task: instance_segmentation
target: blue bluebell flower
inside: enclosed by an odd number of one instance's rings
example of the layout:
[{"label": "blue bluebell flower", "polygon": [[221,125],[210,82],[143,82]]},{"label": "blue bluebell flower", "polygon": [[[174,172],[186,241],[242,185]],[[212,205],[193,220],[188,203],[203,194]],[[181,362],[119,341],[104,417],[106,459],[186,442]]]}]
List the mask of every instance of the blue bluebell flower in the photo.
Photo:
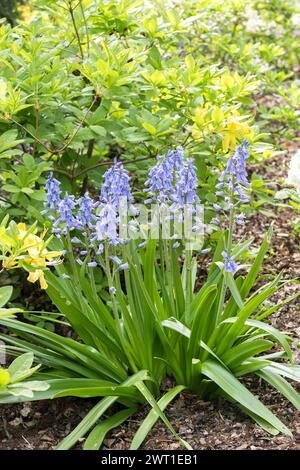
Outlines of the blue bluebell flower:
[{"label": "blue bluebell flower", "polygon": [[53,176],[53,172],[50,172],[46,180],[45,186],[46,194],[46,202],[43,204],[51,210],[55,210],[58,208],[60,201],[60,192],[61,192],[60,188],[61,182],[54,178]]},{"label": "blue bluebell flower", "polygon": [[225,171],[223,171],[219,179],[219,183],[215,186],[218,190],[216,194],[220,196],[225,196],[224,201],[230,203],[232,208],[238,203],[245,203],[249,201],[248,197],[245,193],[245,188],[249,188],[250,184],[248,178],[246,166],[246,161],[249,156],[249,143],[245,139],[242,144],[237,147],[233,156],[228,159]]},{"label": "blue bluebell flower", "polygon": [[100,243],[96,252],[96,255],[101,255],[103,253],[104,249],[104,245],[101,243],[101,245]]},{"label": "blue bluebell flower", "polygon": [[62,278],[67,280],[71,279],[71,277],[65,273],[64,272],[61,276]]},{"label": "blue bluebell flower", "polygon": [[77,227],[77,221],[73,211],[76,206],[75,196],[66,194],[64,198],[60,202],[58,206],[58,211],[59,217],[53,225],[56,229],[62,222],[64,225],[64,229],[63,227],[62,233],[66,233],[68,230],[72,230]]},{"label": "blue bluebell flower", "polygon": [[147,245],[147,241],[145,241],[140,243],[139,242],[138,247],[139,249],[145,247]]},{"label": "blue bluebell flower", "polygon": [[128,263],[124,263],[120,265],[119,265],[118,269],[121,270],[125,270],[129,269],[129,265]]},{"label": "blue bluebell flower", "polygon": [[122,260],[118,257],[115,255],[111,255],[110,258],[111,260],[115,262],[115,263],[119,265],[122,264]]},{"label": "blue bluebell flower", "polygon": [[178,175],[177,196],[177,200],[178,204],[182,207],[186,204],[195,204],[200,202],[199,198],[196,192],[197,188],[197,179],[196,168],[194,164],[194,159],[189,158],[178,171]]},{"label": "blue bluebell flower", "polygon": [[108,203],[118,207],[120,202],[125,199],[129,204],[133,199],[129,182],[130,178],[128,172],[120,162],[115,162],[113,166],[105,172],[104,177],[104,182],[101,189],[100,196],[100,203]]},{"label": "blue bluebell flower", "polygon": [[106,204],[100,204],[100,210],[97,216],[97,219],[95,227],[95,235],[93,241],[97,240],[98,241],[103,241],[108,240],[111,245],[116,245],[119,243],[118,232],[118,216],[116,207],[110,203]]},{"label": "blue bluebell flower", "polygon": [[89,267],[93,267],[91,268],[97,267],[97,262],[95,261],[90,261],[92,262],[88,262],[87,265]]},{"label": "blue bluebell flower", "polygon": [[239,213],[241,214],[236,215],[235,220],[236,224],[239,225],[243,225],[245,222],[245,215],[243,213]]},{"label": "blue bluebell flower", "polygon": [[71,242],[75,244],[79,244],[82,243],[80,239],[77,237],[72,237],[71,240]]},{"label": "blue bluebell flower", "polygon": [[144,202],[147,204],[153,202],[159,204],[167,203],[176,201],[177,197],[176,193],[178,176],[183,168],[183,151],[182,147],[178,147],[175,151],[168,151],[167,155],[157,157],[157,163],[150,170],[148,174],[148,178],[145,183],[147,189],[143,190],[148,193],[150,197]]},{"label": "blue bluebell flower", "polygon": [[93,230],[96,219],[95,213],[95,209],[97,205],[90,197],[87,192],[78,200],[77,205],[78,205],[77,220],[77,227],[83,229],[84,227],[88,227],[88,228]]},{"label": "blue bluebell flower", "polygon": [[225,271],[231,273],[235,273],[236,269],[237,269],[237,265],[233,259],[234,258],[229,257],[229,256],[224,250],[222,253],[222,257],[223,257],[225,261],[224,266]]}]

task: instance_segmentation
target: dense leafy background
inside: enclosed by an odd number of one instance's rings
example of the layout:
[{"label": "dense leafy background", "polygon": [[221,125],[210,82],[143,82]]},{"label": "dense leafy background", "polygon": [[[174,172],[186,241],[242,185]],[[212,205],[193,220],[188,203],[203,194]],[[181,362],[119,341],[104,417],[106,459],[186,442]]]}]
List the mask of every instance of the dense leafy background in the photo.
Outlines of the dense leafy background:
[{"label": "dense leafy background", "polygon": [[[214,177],[211,172],[223,159],[228,147],[224,141],[231,137],[231,147],[245,135],[253,144],[253,158],[267,158],[270,154],[270,131],[291,134],[291,123],[295,127],[298,117],[299,92],[296,79],[298,42],[297,31],[299,18],[294,1],[246,2],[237,1],[219,2],[196,1],[171,2],[126,0],[121,2],[97,0],[68,1],[37,0],[22,12],[24,19],[13,30],[9,24],[3,22],[0,29],[0,99],[1,107],[0,130],[2,134],[0,145],[1,197],[3,210],[17,216],[38,219],[43,197],[44,174],[53,167],[62,180],[64,189],[80,192],[98,187],[106,164],[116,158],[130,162],[129,167],[137,180],[150,165],[149,160],[180,144],[195,158],[202,184],[200,195],[204,202],[214,202]],[[268,109],[262,96],[268,93],[281,101]]]}]

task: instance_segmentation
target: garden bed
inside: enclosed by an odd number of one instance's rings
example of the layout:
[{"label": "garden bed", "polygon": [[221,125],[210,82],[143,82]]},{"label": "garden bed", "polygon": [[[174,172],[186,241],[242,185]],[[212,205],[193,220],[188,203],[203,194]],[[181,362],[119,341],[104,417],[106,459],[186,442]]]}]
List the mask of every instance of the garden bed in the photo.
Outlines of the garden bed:
[{"label": "garden bed", "polygon": [[[273,438],[256,425],[253,421],[238,411],[236,407],[221,399],[211,402],[204,401],[189,393],[183,393],[167,408],[166,415],[182,437],[190,443],[194,449],[219,449],[252,450],[269,449],[286,450],[300,450],[300,415],[288,401],[261,380],[251,378],[246,380],[248,388],[282,420],[293,431],[293,438],[280,435]],[[71,398],[64,398],[55,400],[15,405],[1,405],[0,410],[0,449],[53,449],[80,421],[97,401],[92,399],[86,400]],[[264,268],[266,273],[276,273],[283,270],[287,279],[300,278],[300,255],[297,244],[298,240],[291,237],[292,223],[297,216],[291,208],[281,209],[276,208],[274,214],[273,224],[272,255],[267,260]],[[136,431],[150,408],[144,407],[124,424],[112,431],[104,442],[103,449],[128,449]],[[271,317],[271,324],[287,332],[294,338],[299,338],[300,331],[299,314],[299,301],[296,299]],[[144,449],[180,450],[180,444],[171,435],[164,424],[159,421],[147,437],[142,447]],[[261,213],[256,213],[247,222],[237,236],[254,237],[254,244],[259,245],[272,220]],[[286,155],[281,155],[271,159],[263,169],[265,178],[270,179],[285,177],[288,159]],[[292,283],[273,297],[277,301],[294,293],[297,288]],[[291,153],[295,151],[294,146],[286,147]],[[294,347],[295,356],[299,359],[299,351]],[[171,383],[165,382],[165,392]],[[293,385],[300,391],[299,383]],[[259,171],[258,167],[253,167],[252,171]]]}]

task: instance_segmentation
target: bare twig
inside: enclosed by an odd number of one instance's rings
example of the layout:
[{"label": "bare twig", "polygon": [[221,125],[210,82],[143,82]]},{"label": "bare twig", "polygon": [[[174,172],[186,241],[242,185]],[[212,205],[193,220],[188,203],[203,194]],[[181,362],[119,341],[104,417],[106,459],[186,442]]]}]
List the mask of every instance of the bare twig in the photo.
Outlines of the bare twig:
[{"label": "bare twig", "polygon": [[[114,164],[114,161],[107,161],[105,162],[100,162],[96,164],[77,173],[76,177],[78,177],[88,172],[88,171],[96,169],[103,166],[110,166]],[[123,164],[130,164],[137,163],[139,162],[148,160],[156,157],[156,155],[147,156],[135,159],[122,161]]]},{"label": "bare twig", "polygon": [[[74,29],[77,39],[80,51],[81,58],[82,60],[84,59],[84,55],[82,46],[79,32],[77,26],[76,21],[74,15],[74,9],[77,7],[73,8],[72,4],[72,0],[69,3],[69,11],[73,25]],[[82,3],[80,2],[79,2],[80,4]],[[77,3],[76,7],[78,5]]]},{"label": "bare twig", "polygon": [[[87,155],[87,159],[89,159],[92,157],[95,141],[95,139],[91,139],[88,144]],[[87,188],[88,182],[88,175],[85,175],[82,185],[81,192],[83,194],[85,193]]]},{"label": "bare twig", "polygon": [[3,196],[0,196],[0,200],[7,204],[8,204],[13,207],[18,208],[20,207],[18,205],[13,203],[8,199]]},{"label": "bare twig", "polygon": [[83,119],[81,120],[79,124],[70,137],[60,149],[56,149],[55,151],[51,152],[53,154],[58,153],[62,153],[70,144],[76,136],[79,131],[83,125],[87,116],[96,102],[98,98],[99,97],[95,96],[92,103],[91,104],[84,115]]},{"label": "bare twig", "polygon": [[49,152],[53,152],[52,151],[49,147],[33,134],[24,126],[22,124],[15,120],[11,117],[9,117],[9,120],[13,122],[15,124],[34,139],[37,142],[42,146]]},{"label": "bare twig", "polygon": [[79,3],[85,27],[86,32],[87,44],[87,49],[89,55],[90,45],[90,41],[89,34],[88,25],[84,11],[83,5],[81,0],[79,0]]},{"label": "bare twig", "polygon": [[98,98],[99,97],[95,96],[91,104],[85,113],[82,120],[80,122],[71,135],[66,141],[60,148],[52,149],[46,144],[44,143],[24,126],[13,118],[9,116],[9,120],[13,122],[15,124],[34,139],[37,142],[47,150],[50,154],[50,155],[62,153],[70,144],[76,136],[79,131],[82,127],[84,123],[87,116],[91,110]]}]

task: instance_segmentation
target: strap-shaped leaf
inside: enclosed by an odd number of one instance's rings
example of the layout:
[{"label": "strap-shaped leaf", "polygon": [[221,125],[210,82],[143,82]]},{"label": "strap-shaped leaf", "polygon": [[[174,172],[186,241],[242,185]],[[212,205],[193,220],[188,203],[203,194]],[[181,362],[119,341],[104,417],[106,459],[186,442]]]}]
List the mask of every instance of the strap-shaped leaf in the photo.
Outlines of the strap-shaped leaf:
[{"label": "strap-shaped leaf", "polygon": [[[74,430],[57,446],[56,450],[67,450],[71,448],[78,440],[84,436],[111,405],[117,401],[118,397],[107,397],[103,399],[94,407],[90,411]],[[136,381],[143,380],[149,380],[150,378],[148,372],[143,370],[135,374],[125,381],[123,385],[127,386],[133,385]]]},{"label": "strap-shaped leaf", "polygon": [[271,361],[268,363],[271,364],[267,367],[267,371],[269,371],[280,375],[288,378],[294,381],[296,381],[300,383],[300,366],[298,365],[290,365],[278,363]]},{"label": "strap-shaped leaf", "polygon": [[248,358],[256,355],[271,348],[273,344],[272,342],[267,340],[254,338],[246,342],[241,343],[233,347],[222,356],[222,360],[226,363],[228,367],[232,368],[236,367]]},{"label": "strap-shaped leaf", "polygon": [[265,256],[268,250],[272,236],[273,231],[273,227],[270,227],[262,243],[253,263],[250,270],[245,279],[243,285],[241,289],[241,297],[244,299],[248,294],[252,288],[254,284],[258,274],[260,270]]},{"label": "strap-shaped leaf", "polygon": [[[159,418],[159,416],[155,409],[152,409],[142,423],[135,434],[130,448],[132,450],[137,450],[140,446],[144,440]],[[177,386],[167,392],[157,403],[157,404],[163,412],[169,404],[177,395],[183,391],[187,387],[181,386]]]},{"label": "strap-shaped leaf", "polygon": [[189,450],[192,450],[191,446],[177,434],[175,430],[157,403],[148,389],[142,381],[138,381],[135,385],[148,402],[152,407],[156,413],[162,420],[168,428],[170,431],[185,448]]},{"label": "strap-shaped leaf", "polygon": [[283,377],[268,370],[261,370],[256,374],[268,382],[283,395],[295,406],[298,411],[300,411],[300,396],[298,393]]},{"label": "strap-shaped leaf", "polygon": [[203,374],[213,381],[233,399],[242,405],[246,409],[255,414],[283,433],[290,436],[292,435],[288,428],[261,402],[231,373],[218,363],[212,360],[207,360],[202,366],[201,370]]},{"label": "strap-shaped leaf", "polygon": [[122,410],[111,417],[105,420],[96,426],[91,432],[86,440],[84,446],[84,450],[96,450],[100,449],[103,442],[108,432],[114,428],[117,427],[127,420],[129,417],[137,411],[137,407],[133,407]]},{"label": "strap-shaped leaf", "polygon": [[[279,344],[283,347],[287,355],[291,362],[293,362],[294,361],[292,352],[288,342],[286,336],[277,329],[273,327],[273,326],[263,322],[261,322],[257,320],[253,320],[249,319],[250,320],[245,321],[245,325],[255,327],[256,330],[260,330],[264,331],[277,340]],[[237,317],[233,317],[223,321],[225,322],[223,323],[235,323],[237,319]]]}]

